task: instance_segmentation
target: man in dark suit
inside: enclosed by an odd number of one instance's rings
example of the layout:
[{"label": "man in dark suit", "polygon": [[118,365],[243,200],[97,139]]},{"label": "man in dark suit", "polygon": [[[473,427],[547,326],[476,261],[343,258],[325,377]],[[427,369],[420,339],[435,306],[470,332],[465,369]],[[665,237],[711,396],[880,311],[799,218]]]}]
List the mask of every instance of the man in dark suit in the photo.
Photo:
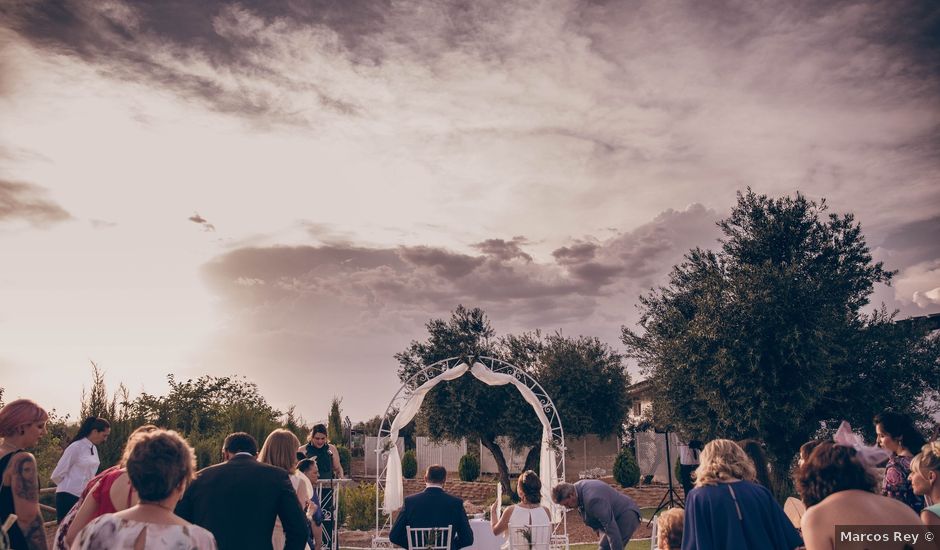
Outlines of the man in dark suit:
[{"label": "man in dark suit", "polygon": [[177,515],[212,532],[220,550],[272,550],[272,536],[276,518],[280,518],[286,537],[284,550],[303,550],[307,540],[307,528],[304,515],[286,471],[256,460],[257,444],[250,434],[238,432],[226,437],[222,451],[224,462],[201,470],[185,492],[175,509]]},{"label": "man in dark suit", "polygon": [[425,477],[426,489],[422,492],[405,498],[403,507],[389,535],[390,542],[407,549],[408,545],[406,527],[420,528],[452,526],[451,550],[456,550],[473,544],[473,534],[463,507],[463,500],[448,494],[442,489],[446,479],[446,471],[442,466],[432,465],[427,470]]}]

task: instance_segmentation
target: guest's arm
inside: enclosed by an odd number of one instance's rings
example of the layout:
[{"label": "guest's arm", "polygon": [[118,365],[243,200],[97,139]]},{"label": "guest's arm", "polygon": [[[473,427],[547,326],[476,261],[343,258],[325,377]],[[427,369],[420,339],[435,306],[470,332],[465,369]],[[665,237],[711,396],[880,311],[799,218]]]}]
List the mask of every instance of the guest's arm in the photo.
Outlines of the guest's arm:
[{"label": "guest's arm", "polygon": [[930,526],[940,526],[940,516],[937,515],[925,509],[920,512],[921,519],[924,524]]},{"label": "guest's arm", "polygon": [[499,535],[507,530],[510,518],[515,507],[514,505],[507,507],[499,518],[496,517],[497,507],[498,502],[494,502],[490,509],[490,513],[491,527],[494,535]]},{"label": "guest's arm", "polygon": [[334,478],[340,478],[340,479],[345,477],[344,471],[342,467],[339,455],[338,450],[334,444],[328,444],[332,452],[332,458],[333,466]]},{"label": "guest's arm", "polygon": [[26,540],[27,546],[26,550],[46,550],[47,546],[42,516],[39,504],[39,479],[36,461],[33,455],[27,452],[22,452],[13,456],[8,467],[12,473],[10,486],[13,494],[14,511],[17,516],[17,522]]},{"label": "guest's arm", "polygon": [[57,485],[60,485],[64,480],[74,460],[78,447],[73,443],[67,447],[61,456],[49,478]]}]

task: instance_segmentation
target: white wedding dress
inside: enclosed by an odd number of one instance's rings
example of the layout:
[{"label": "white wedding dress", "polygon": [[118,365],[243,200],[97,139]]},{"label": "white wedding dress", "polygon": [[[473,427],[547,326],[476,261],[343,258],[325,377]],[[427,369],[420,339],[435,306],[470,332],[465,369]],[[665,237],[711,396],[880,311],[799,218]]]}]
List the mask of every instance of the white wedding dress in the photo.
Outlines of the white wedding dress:
[{"label": "white wedding dress", "polygon": [[544,507],[540,506],[536,508],[530,509],[515,505],[508,523],[507,542],[502,548],[512,550],[549,550],[552,526],[550,518]]}]

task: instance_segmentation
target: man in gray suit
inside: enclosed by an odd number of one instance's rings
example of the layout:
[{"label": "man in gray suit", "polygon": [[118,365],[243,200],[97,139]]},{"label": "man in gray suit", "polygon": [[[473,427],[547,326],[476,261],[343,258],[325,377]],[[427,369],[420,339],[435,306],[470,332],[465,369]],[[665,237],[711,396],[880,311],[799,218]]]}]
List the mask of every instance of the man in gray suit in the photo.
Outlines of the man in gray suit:
[{"label": "man in gray suit", "polygon": [[555,503],[570,509],[578,509],[585,524],[601,535],[599,542],[599,550],[622,550],[640,523],[640,511],[636,503],[628,496],[619,492],[604,481],[589,479],[572,483],[560,483],[552,489],[552,498]]}]

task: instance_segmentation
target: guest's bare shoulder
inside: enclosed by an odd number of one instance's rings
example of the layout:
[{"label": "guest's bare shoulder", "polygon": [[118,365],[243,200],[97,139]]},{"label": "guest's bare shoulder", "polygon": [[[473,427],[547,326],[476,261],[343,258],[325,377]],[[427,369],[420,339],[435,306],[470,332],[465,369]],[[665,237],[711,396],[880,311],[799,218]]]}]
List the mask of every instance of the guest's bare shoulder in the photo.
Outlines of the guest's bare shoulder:
[{"label": "guest's bare shoulder", "polygon": [[917,513],[907,505],[897,500],[887,497],[879,495],[873,495],[883,500],[880,502],[884,515],[884,524],[913,525],[918,525],[922,523],[920,518]]}]

